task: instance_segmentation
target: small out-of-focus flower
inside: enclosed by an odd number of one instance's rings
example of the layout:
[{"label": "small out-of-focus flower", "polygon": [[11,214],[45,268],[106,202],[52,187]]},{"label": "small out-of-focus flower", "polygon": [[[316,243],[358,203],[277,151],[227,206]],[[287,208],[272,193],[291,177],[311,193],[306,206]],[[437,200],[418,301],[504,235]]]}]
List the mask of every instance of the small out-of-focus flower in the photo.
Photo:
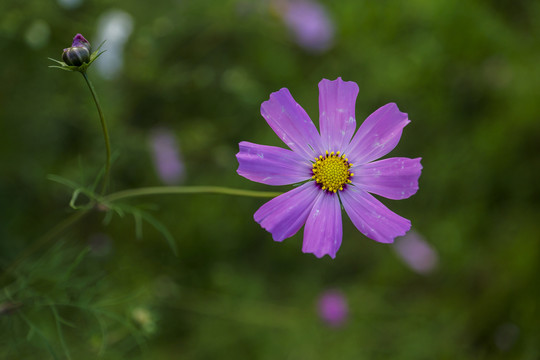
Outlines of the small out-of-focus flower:
[{"label": "small out-of-focus flower", "polygon": [[62,57],[63,61],[59,61],[50,58],[50,60],[54,61],[61,66],[51,66],[49,67],[57,68],[68,71],[77,71],[83,73],[85,73],[89,66],[103,53],[99,51],[101,44],[97,50],[92,53],[90,43],[81,34],[77,34],[74,38],[71,46],[63,50]]},{"label": "small out-of-focus flower", "polygon": [[239,163],[238,174],[250,180],[269,185],[302,184],[262,205],[254,214],[255,221],[272,234],[274,241],[281,241],[294,235],[305,224],[302,251],[321,257],[328,255],[334,259],[342,241],[342,206],[358,230],[369,238],[382,243],[390,243],[410,230],[411,222],[388,209],[370,193],[396,200],[408,198],[416,193],[422,168],[420,157],[415,159],[399,157],[376,160],[386,155],[397,146],[404,127],[410,122],[407,114],[400,111],[395,103],[384,105],[368,117],[356,132],[355,103],[359,89],[357,83],[344,81],[339,78],[333,81],[323,79],[319,84],[319,114],[320,134],[312,121],[304,110],[293,98],[288,89],[284,88],[270,95],[270,99],[261,105],[261,113],[271,128],[291,150],[242,141],[239,145],[240,151],[236,156]]},{"label": "small out-of-focus flower", "polygon": [[141,329],[145,333],[149,335],[156,331],[156,324],[155,319],[152,313],[147,309],[143,307],[138,307],[132,310],[132,317],[135,322]]},{"label": "small out-of-focus flower", "polygon": [[300,46],[309,51],[320,53],[326,51],[332,47],[334,39],[335,30],[335,26],[329,15],[327,10],[319,3],[314,0],[290,0],[288,1],[276,1],[276,7],[283,18],[285,23],[291,32],[295,40]]},{"label": "small out-of-focus flower", "polygon": [[113,9],[102,14],[98,19],[97,32],[97,39],[100,41],[107,41],[107,55],[97,65],[97,70],[101,76],[108,79],[112,79],[119,74],[123,66],[124,60],[124,47],[132,32],[134,27],[134,21],[132,16],[123,10]]},{"label": "small out-of-focus flower", "polygon": [[427,274],[431,272],[436,268],[438,261],[438,256],[436,251],[425,241],[421,235],[414,231],[410,231],[408,234],[395,240],[394,248],[399,257],[414,271],[421,274]]},{"label": "small out-of-focus flower", "polygon": [[346,322],[349,310],[347,301],[344,295],[340,291],[334,290],[330,290],[323,293],[319,298],[317,304],[317,310],[320,317],[327,325],[334,327],[340,327]]},{"label": "small out-of-focus flower", "polygon": [[165,129],[161,128],[153,131],[150,138],[150,144],[154,162],[157,173],[163,182],[168,185],[174,185],[179,183],[182,181],[184,174],[184,166],[180,156],[178,144],[173,134]]}]

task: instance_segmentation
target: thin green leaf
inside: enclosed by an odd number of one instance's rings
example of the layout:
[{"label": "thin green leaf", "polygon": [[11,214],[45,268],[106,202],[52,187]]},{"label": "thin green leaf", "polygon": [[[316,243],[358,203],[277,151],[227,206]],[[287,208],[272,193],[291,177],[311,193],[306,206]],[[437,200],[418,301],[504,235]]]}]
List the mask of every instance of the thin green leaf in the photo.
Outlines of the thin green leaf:
[{"label": "thin green leaf", "polygon": [[143,238],[142,227],[142,222],[141,215],[139,211],[136,211],[132,213],[135,221],[135,229],[136,239],[140,240]]},{"label": "thin green leaf", "polygon": [[26,337],[26,340],[29,341],[33,338],[35,331],[33,326],[31,326],[30,328],[29,326],[29,330]]},{"label": "thin green leaf", "polygon": [[103,220],[103,224],[105,225],[109,225],[113,217],[114,212],[110,210],[108,211],[107,211]]},{"label": "thin green leaf", "polygon": [[104,354],[106,346],[106,338],[107,332],[106,327],[102,319],[94,313],[93,314],[97,321],[99,325],[101,334],[101,344],[98,353],[98,357],[100,357]]},{"label": "thin green leaf", "polygon": [[125,215],[125,210],[120,206],[114,205],[116,206],[111,207],[111,209],[115,211],[120,217],[124,217]]},{"label": "thin green leaf", "polygon": [[52,347],[46,336],[42,333],[40,329],[33,324],[28,318],[21,313],[19,315],[24,322],[29,326],[30,330],[28,336],[27,334],[27,339],[30,340],[34,333],[38,334],[43,340],[49,352],[54,359],[59,359]]},{"label": "thin green leaf", "polygon": [[47,67],[51,68],[55,68],[60,69],[66,71],[73,71],[73,70],[68,68],[64,66],[59,66],[51,65]]},{"label": "thin green leaf", "polygon": [[57,63],[61,65],[65,66],[65,63],[61,61],[59,61],[55,59],[49,57],[48,59]]},{"label": "thin green leaf", "polygon": [[73,189],[81,188],[81,186],[73,181],[57,175],[53,174],[49,174],[48,176],[47,174],[47,179],[64,185]]},{"label": "thin green leaf", "polygon": [[70,200],[69,205],[69,206],[75,210],[77,210],[81,207],[78,207],[75,203],[77,199],[79,194],[80,194],[82,190],[79,188],[77,189],[75,189]]},{"label": "thin green leaf", "polygon": [[94,182],[92,184],[90,189],[91,191],[95,191],[99,183],[103,177],[105,173],[105,167],[102,167],[95,178]]},{"label": "thin green leaf", "polygon": [[165,226],[151,215],[145,212],[141,212],[142,217],[164,236],[166,240],[171,248],[175,256],[178,256],[178,252],[176,243],[172,235]]},{"label": "thin green leaf", "polygon": [[73,271],[82,261],[85,257],[90,251],[90,250],[87,246],[86,248],[82,250],[66,271],[64,275],[64,281],[67,281],[71,275]]},{"label": "thin green leaf", "polygon": [[54,305],[50,305],[51,310],[55,319],[57,331],[60,341],[62,347],[65,355],[68,360],[71,360],[71,356],[68,348],[64,338],[61,324],[61,320],[62,320],[57,311],[55,306]]}]

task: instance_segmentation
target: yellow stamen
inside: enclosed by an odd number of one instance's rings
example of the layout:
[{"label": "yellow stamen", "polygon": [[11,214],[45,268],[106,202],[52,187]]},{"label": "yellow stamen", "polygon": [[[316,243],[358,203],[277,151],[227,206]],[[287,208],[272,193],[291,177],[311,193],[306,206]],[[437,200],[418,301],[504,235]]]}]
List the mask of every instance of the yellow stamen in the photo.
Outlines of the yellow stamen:
[{"label": "yellow stamen", "polygon": [[351,184],[350,178],[355,174],[349,172],[349,168],[353,165],[348,162],[348,158],[339,151],[335,152],[330,152],[326,151],[325,156],[321,155],[317,158],[315,158],[312,169],[313,176],[312,177],[317,183],[321,185],[321,189],[332,193],[336,193],[343,190],[345,184]]}]

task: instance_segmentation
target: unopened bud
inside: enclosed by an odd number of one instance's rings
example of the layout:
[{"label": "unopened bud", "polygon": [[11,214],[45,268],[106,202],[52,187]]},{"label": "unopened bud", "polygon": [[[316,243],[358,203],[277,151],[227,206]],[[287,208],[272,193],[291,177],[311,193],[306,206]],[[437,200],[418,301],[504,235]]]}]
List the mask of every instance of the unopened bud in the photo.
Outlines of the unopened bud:
[{"label": "unopened bud", "polygon": [[50,58],[48,58],[58,64],[49,67],[58,68],[67,71],[86,73],[88,67],[105,51],[99,51],[103,43],[93,52],[90,44],[81,34],[77,34],[74,38],[71,46],[63,50],[62,57],[63,62]]},{"label": "unopened bud", "polygon": [[77,34],[73,40],[72,46],[68,48],[64,49],[62,56],[63,61],[70,66],[80,66],[84,63],[89,63],[91,58],[91,45],[81,34]]}]

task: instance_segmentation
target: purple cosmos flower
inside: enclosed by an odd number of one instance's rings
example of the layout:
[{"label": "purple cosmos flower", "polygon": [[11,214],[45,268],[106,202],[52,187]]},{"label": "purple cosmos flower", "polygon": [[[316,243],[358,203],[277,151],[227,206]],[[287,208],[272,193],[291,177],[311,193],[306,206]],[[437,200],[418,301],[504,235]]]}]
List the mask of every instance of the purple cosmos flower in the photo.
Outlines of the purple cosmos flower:
[{"label": "purple cosmos flower", "polygon": [[345,322],[347,318],[349,309],[347,301],[345,297],[341,292],[334,290],[330,290],[323,293],[318,300],[317,307],[318,313],[321,319],[327,324],[333,327],[337,327],[342,326]]},{"label": "purple cosmos flower", "polygon": [[272,234],[274,241],[281,241],[292,236],[305,224],[303,246],[302,251],[321,257],[326,254],[334,258],[341,244],[342,238],[341,205],[357,229],[368,237],[379,242],[392,243],[395,237],[404,235],[411,227],[410,221],[394,213],[369,193],[377,194],[390,199],[405,199],[416,193],[421,169],[420,158],[391,158],[374,161],[390,152],[398,143],[403,129],[409,122],[407,114],[400,112],[395,103],[387,104],[371,114],[356,132],[355,103],[359,89],[356,83],[343,81],[339,78],[334,81],[323,79],[319,84],[320,134],[302,107],[296,103],[288,89],[284,88],[270,95],[270,99],[261,105],[261,114],[273,130],[291,150],[270,146],[265,146],[243,141],[239,144],[240,152],[236,155],[239,162],[238,174],[250,180],[270,185],[302,184],[267,202],[254,215],[255,221]]}]

